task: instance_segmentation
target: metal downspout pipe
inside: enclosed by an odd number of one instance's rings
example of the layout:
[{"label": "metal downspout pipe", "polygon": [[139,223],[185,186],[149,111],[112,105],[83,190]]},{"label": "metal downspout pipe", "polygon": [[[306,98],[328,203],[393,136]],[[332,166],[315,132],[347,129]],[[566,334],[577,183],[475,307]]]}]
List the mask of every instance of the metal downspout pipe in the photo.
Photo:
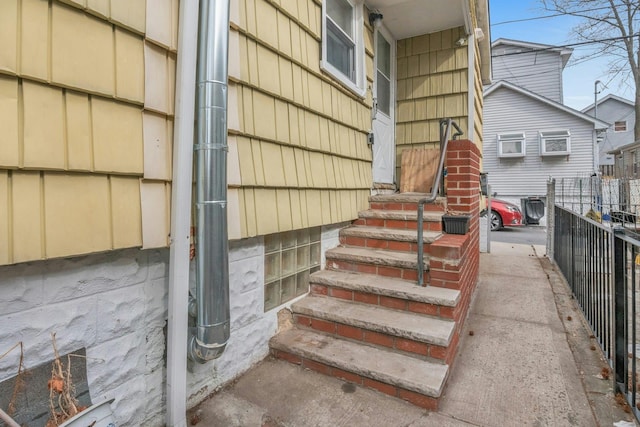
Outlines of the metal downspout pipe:
[{"label": "metal downspout pipe", "polygon": [[196,260],[196,295],[197,317],[195,330],[189,341],[189,358],[201,364],[221,356],[230,335],[228,244],[227,215],[227,122],[229,11],[229,0],[201,0],[198,51],[196,112],[197,116],[195,153],[196,159],[196,221],[197,225]]}]

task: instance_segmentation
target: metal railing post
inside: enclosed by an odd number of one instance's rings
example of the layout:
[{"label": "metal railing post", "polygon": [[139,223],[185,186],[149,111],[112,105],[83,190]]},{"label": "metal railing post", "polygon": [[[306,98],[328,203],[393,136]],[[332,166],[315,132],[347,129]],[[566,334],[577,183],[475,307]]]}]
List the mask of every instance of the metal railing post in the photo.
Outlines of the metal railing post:
[{"label": "metal railing post", "polygon": [[424,244],[423,233],[424,211],[424,205],[419,204],[418,209],[418,213],[417,236],[417,254],[418,258],[417,260],[417,264],[418,286],[424,286]]},{"label": "metal railing post", "polygon": [[554,260],[554,243],[555,238],[554,234],[555,228],[555,179],[551,178],[547,183],[547,222],[548,220],[547,229],[547,234],[546,251],[548,259]]},{"label": "metal railing post", "polygon": [[619,227],[614,229],[612,234],[614,253],[613,261],[614,279],[614,315],[615,313],[614,323],[615,356],[613,360],[614,364],[614,369],[617,383],[622,384],[626,383],[627,358],[626,337],[626,296],[625,273],[625,244],[624,240],[617,237],[624,235],[624,229]]},{"label": "metal railing post", "polygon": [[[454,139],[463,134],[457,123],[450,118],[441,120],[440,124],[441,136],[440,147],[441,145],[441,152],[439,164],[432,190],[431,196],[418,200],[417,246],[417,273],[419,286],[424,286],[424,240],[423,236],[424,216],[424,204],[432,202],[436,200],[439,189],[444,167],[444,163],[450,134],[452,126],[457,130],[453,137]],[[446,130],[442,132],[443,126],[446,122]]]}]

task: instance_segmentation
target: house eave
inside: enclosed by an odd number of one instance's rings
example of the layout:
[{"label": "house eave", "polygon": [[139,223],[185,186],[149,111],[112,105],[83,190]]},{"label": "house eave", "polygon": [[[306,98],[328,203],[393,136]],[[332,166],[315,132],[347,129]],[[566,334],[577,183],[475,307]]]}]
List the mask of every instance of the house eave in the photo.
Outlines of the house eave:
[{"label": "house eave", "polygon": [[484,89],[484,98],[488,97],[499,88],[506,88],[544,103],[552,107],[575,116],[581,119],[592,123],[595,130],[603,130],[612,126],[608,123],[590,116],[572,108],[554,101],[542,96],[516,85],[504,80],[501,80]]}]

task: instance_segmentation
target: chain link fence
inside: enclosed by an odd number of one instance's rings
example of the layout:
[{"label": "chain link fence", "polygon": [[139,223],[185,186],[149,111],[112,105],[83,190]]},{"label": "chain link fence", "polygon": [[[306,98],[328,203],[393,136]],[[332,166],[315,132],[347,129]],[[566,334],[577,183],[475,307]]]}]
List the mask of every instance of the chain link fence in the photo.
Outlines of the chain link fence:
[{"label": "chain link fence", "polygon": [[630,228],[635,228],[640,218],[640,179],[606,178],[595,176],[591,177],[562,178],[556,180],[556,204],[564,208],[602,223],[618,224]]}]

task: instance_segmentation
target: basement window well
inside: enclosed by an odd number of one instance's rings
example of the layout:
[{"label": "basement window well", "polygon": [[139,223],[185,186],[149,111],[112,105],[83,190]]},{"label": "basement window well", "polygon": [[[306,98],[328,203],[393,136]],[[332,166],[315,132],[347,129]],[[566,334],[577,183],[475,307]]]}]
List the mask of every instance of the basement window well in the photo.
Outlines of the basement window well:
[{"label": "basement window well", "polygon": [[320,270],[321,254],[321,232],[320,227],[312,228],[268,235],[264,237],[265,247],[264,284],[265,282],[264,311],[268,311],[298,296],[305,294],[309,288],[309,275],[314,272]]}]

